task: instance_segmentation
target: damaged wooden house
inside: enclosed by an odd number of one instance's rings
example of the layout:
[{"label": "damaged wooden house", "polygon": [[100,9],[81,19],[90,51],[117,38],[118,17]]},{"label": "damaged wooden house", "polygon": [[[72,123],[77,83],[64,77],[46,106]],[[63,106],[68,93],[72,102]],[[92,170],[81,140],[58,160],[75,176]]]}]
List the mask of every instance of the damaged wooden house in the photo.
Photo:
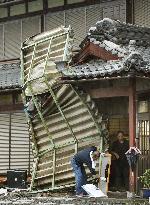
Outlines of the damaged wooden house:
[{"label": "damaged wooden house", "polygon": [[[142,151],[137,170],[138,177],[145,169],[150,167],[149,154],[150,147],[149,134],[149,119],[150,59],[150,29],[145,27],[141,27],[105,18],[97,22],[95,27],[90,28],[89,32],[84,40],[80,44],[80,51],[74,55],[72,54],[73,34],[70,27],[66,28],[62,27],[40,34],[30,38],[23,43],[21,60],[24,102],[29,123],[30,134],[33,145],[34,163],[32,177],[31,189],[47,189],[52,190],[74,185],[74,176],[70,164],[70,160],[73,154],[79,150],[87,146],[94,145],[98,146],[100,150],[104,150],[105,145],[113,141],[117,130],[123,130],[129,142],[130,146],[137,144]],[[139,182],[134,178],[134,186]]]}]

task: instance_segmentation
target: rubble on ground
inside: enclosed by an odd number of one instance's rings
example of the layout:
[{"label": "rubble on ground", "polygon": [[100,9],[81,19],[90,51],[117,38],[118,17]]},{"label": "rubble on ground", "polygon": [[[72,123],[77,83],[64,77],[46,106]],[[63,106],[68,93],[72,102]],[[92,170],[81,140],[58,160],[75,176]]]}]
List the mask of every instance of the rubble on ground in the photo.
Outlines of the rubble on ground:
[{"label": "rubble on ground", "polygon": [[[76,197],[71,194],[65,193],[44,192],[38,193],[19,190],[10,191],[8,190],[6,195],[4,194],[0,195],[0,205],[142,205],[147,205],[149,204],[148,200],[140,199],[123,199],[120,194],[118,195],[118,199],[114,198],[100,198]],[[115,196],[117,195],[116,191]]]}]

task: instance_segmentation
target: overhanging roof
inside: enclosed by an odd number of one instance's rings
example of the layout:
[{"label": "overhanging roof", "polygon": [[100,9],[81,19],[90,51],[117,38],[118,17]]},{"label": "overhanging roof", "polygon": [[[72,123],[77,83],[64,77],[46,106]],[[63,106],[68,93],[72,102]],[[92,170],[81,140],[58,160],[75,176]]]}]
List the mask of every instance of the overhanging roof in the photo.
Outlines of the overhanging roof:
[{"label": "overhanging roof", "polygon": [[109,19],[104,19],[101,21],[97,22],[95,27],[90,28],[89,32],[84,40],[81,44],[81,50],[76,56],[72,66],[62,69],[62,79],[84,79],[99,78],[119,76],[132,76],[130,75],[149,77],[150,75],[150,28],[136,26],[136,25],[127,24],[117,21]]}]

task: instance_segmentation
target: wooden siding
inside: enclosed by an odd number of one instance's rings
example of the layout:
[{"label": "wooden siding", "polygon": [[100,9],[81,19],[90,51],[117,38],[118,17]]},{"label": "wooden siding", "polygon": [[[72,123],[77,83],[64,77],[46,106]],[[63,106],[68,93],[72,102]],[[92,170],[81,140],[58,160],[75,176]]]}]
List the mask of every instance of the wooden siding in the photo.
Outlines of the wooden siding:
[{"label": "wooden siding", "polygon": [[29,37],[41,32],[41,25],[40,16],[35,16],[37,17],[32,17],[24,19],[21,19],[0,24],[0,44],[1,48],[0,53],[0,60],[11,59],[20,58],[20,54],[21,44],[25,39],[29,38]]},{"label": "wooden siding", "polygon": [[28,173],[30,173],[30,168],[32,165],[32,159],[31,144],[29,138],[28,127],[26,119],[24,112],[20,111],[20,112],[0,113],[0,175],[2,174],[6,174],[7,170],[10,169],[21,169],[28,170]]}]

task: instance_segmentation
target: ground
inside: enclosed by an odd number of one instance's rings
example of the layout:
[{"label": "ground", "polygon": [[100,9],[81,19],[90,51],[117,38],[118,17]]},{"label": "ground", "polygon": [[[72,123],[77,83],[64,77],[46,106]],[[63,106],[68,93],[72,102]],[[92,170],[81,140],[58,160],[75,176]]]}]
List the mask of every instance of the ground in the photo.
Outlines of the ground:
[{"label": "ground", "polygon": [[[74,197],[70,195],[69,195],[66,193],[36,193],[24,192],[16,191],[14,192],[8,192],[6,196],[2,195],[0,197],[0,205],[149,205],[148,200],[138,199],[121,199],[125,196],[115,193],[114,196],[115,196],[119,198],[118,199],[114,198],[110,198],[105,199],[100,198],[94,199],[96,198],[87,198],[89,197],[81,198]],[[111,197],[114,195],[110,195],[110,197]]]}]

